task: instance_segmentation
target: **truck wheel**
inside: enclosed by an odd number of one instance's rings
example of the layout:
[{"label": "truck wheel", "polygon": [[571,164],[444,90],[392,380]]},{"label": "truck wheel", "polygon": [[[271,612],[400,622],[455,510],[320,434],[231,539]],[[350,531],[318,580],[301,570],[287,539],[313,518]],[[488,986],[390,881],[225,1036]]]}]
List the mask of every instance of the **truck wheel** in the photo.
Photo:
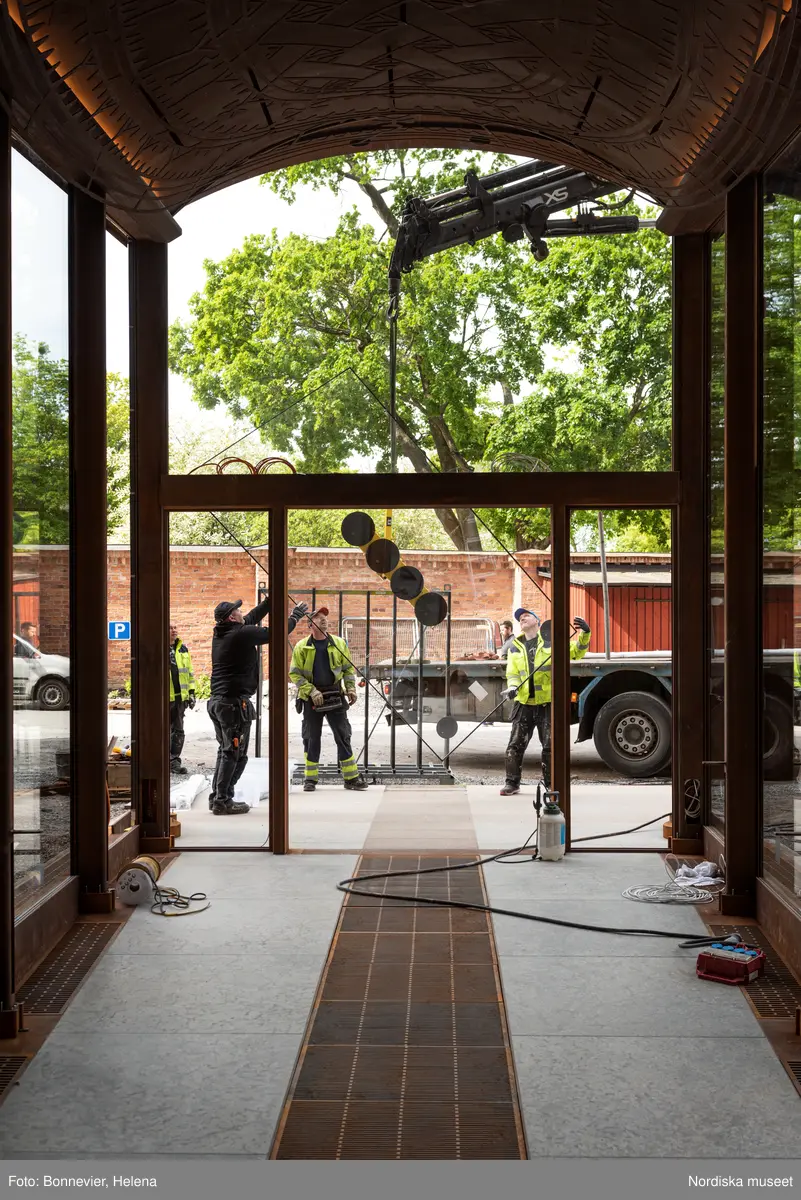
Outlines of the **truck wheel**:
[{"label": "truck wheel", "polygon": [[768,694],[765,698],[765,706],[763,716],[763,777],[770,780],[788,780],[793,778],[793,716],[790,708],[775,696]]},{"label": "truck wheel", "polygon": [[47,678],[39,684],[36,694],[36,701],[40,710],[55,711],[60,711],[68,707],[70,695],[69,687],[63,680],[56,678]]},{"label": "truck wheel", "polygon": [[603,705],[596,717],[593,734],[596,749],[607,766],[632,778],[646,778],[667,772],[671,758],[672,725],[670,708],[663,700],[647,692],[629,692],[613,697]]}]

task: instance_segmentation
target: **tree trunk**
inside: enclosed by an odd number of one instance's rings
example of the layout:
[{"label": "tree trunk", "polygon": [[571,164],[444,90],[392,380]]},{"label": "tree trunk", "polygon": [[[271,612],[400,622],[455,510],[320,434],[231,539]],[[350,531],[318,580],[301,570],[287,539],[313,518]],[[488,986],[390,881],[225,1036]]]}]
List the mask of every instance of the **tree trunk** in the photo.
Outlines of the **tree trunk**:
[{"label": "tree trunk", "polygon": [[[419,447],[409,431],[405,427],[402,421],[398,420],[397,424],[399,448],[412,465],[417,473],[433,473],[425,452]],[[438,508],[434,510],[442,526],[457,550],[464,550],[468,548],[467,539],[458,515],[453,509],[445,508]]]},{"label": "tree trunk", "polygon": [[481,552],[483,548],[478,528],[478,524],[474,513],[472,509],[457,510],[460,518],[460,523],[464,540],[464,549],[468,551]]},{"label": "tree trunk", "polygon": [[507,380],[503,379],[500,382],[503,394],[503,400],[504,406],[513,406],[514,402],[514,398],[512,390]]}]

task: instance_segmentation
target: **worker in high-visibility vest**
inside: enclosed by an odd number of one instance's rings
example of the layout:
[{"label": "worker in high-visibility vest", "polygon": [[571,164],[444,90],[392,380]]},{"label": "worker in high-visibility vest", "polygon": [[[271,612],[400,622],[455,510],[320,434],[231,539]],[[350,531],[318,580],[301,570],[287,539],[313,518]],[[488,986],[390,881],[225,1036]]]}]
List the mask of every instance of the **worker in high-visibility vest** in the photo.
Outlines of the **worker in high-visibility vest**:
[{"label": "worker in high-visibility vest", "polygon": [[194,708],[195,702],[195,683],[189,650],[179,636],[177,626],[172,622],[169,629],[170,673],[170,769],[172,773],[187,774],[187,770],[181,763],[181,755],[185,741],[184,722],[184,712],[187,707]]},{"label": "worker in high-visibility vest", "polygon": [[297,642],[293,651],[289,673],[291,682],[295,685],[303,713],[302,732],[305,759],[304,792],[314,792],[318,781],[323,723],[327,720],[337,746],[339,766],[346,790],[365,790],[369,785],[360,775],[351,744],[352,732],[346,710],[356,702],[355,670],[345,639],[328,632],[328,608],[321,608],[308,615],[310,635]]},{"label": "worker in high-visibility vest", "polygon": [[[520,625],[521,632],[508,651],[506,677],[508,698],[515,700],[512,717],[512,728],[506,754],[506,781],[500,795],[513,795],[519,791],[524,754],[536,728],[542,747],[542,774],[546,789],[551,787],[551,642],[548,623],[548,636],[543,635],[539,616],[531,610],[520,608],[513,614]],[[581,617],[574,617],[573,626],[579,633],[577,641],[570,643],[570,659],[581,659],[589,647],[591,634],[589,625]]]}]

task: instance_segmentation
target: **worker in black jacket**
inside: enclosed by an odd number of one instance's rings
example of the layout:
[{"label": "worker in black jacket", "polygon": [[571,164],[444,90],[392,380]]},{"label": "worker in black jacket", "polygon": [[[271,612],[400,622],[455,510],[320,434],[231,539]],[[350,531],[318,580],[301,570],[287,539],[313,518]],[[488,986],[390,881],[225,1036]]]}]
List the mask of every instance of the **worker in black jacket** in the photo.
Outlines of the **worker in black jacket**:
[{"label": "worker in black jacket", "polygon": [[[270,628],[258,625],[271,609],[269,597],[243,617],[241,610],[242,600],[220,602],[214,610],[215,624],[212,643],[212,670],[208,713],[213,723],[218,744],[218,753],[209,802],[211,810],[215,815],[239,815],[249,811],[249,805],[234,801],[234,788],[245,770],[251,725],[256,713],[251,698],[258,686],[258,657],[261,646],[270,641]],[[302,603],[295,606],[289,617],[288,632],[292,631],[300,618],[307,612],[308,606]]]}]

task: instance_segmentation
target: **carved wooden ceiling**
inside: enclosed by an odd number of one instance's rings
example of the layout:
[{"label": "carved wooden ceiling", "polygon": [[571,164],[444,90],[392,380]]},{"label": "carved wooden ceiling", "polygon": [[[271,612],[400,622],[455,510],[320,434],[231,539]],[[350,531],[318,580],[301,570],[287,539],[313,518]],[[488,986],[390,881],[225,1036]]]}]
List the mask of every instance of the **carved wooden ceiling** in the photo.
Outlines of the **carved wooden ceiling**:
[{"label": "carved wooden ceiling", "polygon": [[0,63],[12,102],[15,128],[39,155],[72,181],[102,188],[125,229],[170,237],[171,213],[216,190],[274,167],[357,149],[406,145],[478,147],[565,162],[642,189],[670,208],[690,211],[717,202],[733,181],[757,167],[801,122],[797,84],[801,61],[801,27],[793,0],[406,0],[70,0],[0,0],[6,12],[0,30]]}]

